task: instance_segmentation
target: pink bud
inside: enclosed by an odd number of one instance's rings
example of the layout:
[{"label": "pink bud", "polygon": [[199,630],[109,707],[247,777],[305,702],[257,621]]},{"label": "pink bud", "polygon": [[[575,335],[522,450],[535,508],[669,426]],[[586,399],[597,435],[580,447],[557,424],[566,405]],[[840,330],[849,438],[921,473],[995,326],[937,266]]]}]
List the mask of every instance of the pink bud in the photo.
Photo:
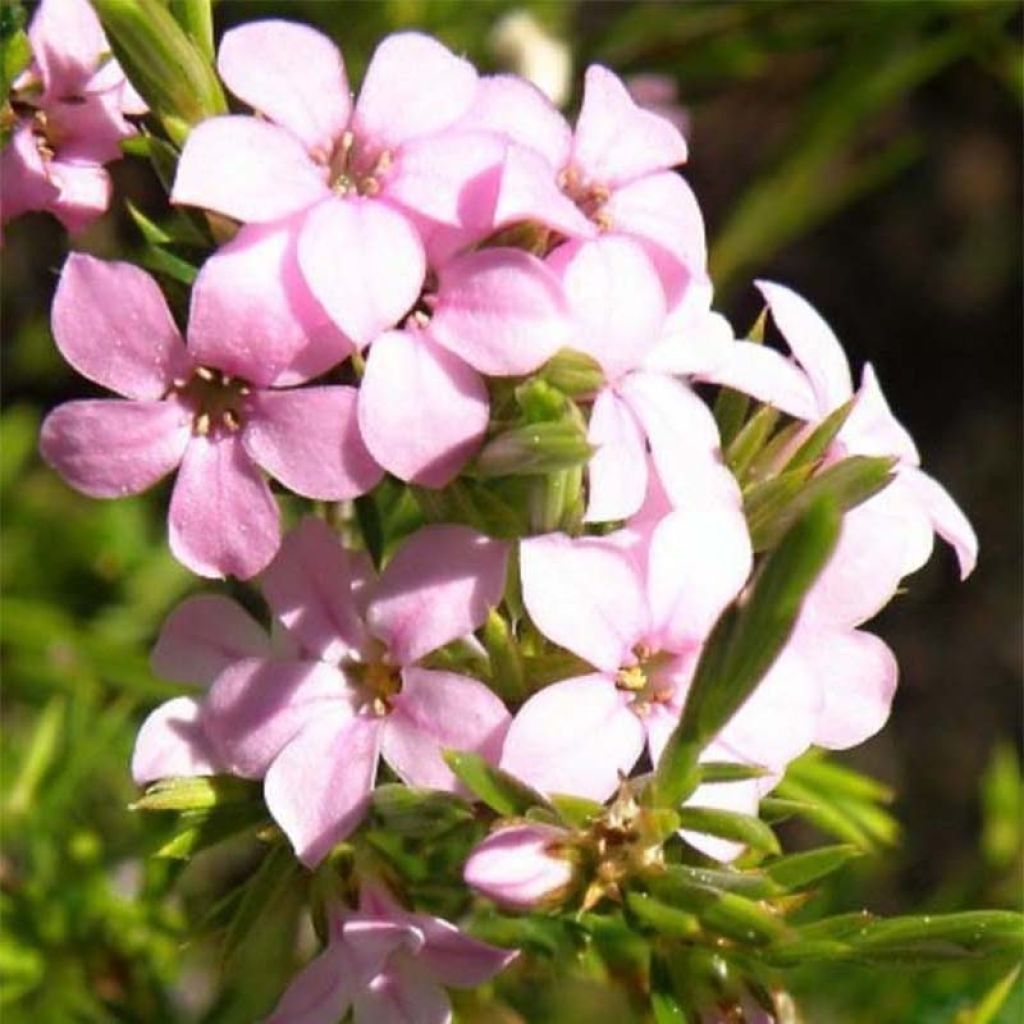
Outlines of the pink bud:
[{"label": "pink bud", "polygon": [[472,851],[464,870],[464,880],[481,894],[505,907],[523,910],[555,905],[565,896],[575,878],[575,865],[560,849],[568,837],[567,831],[554,826],[539,824],[525,824],[500,829],[487,837]]}]

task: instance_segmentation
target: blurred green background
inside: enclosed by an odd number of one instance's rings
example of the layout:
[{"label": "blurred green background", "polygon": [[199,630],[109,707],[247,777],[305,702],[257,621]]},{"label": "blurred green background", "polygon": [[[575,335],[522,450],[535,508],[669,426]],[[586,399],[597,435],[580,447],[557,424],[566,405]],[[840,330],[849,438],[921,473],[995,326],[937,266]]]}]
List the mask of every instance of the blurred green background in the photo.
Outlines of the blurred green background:
[{"label": "blurred green background", "polygon": [[[508,66],[508,47],[495,46],[494,27],[507,11],[528,9],[548,33],[570,43],[576,87],[588,62],[604,62],[625,76],[653,72],[671,76],[686,112],[692,157],[686,173],[705,210],[721,307],[741,329],[758,313],[751,277],[785,281],[810,297],[835,327],[855,363],[874,362],[894,408],[918,441],[926,468],[946,484],[972,518],[983,543],[978,572],[959,587],[950,553],[941,549],[876,625],[901,659],[902,681],[890,726],[847,759],[892,786],[904,833],[897,848],[849,868],[818,899],[829,908],[920,912],[1021,904],[1021,543],[1021,191],[1022,7],[1014,2],[519,3],[448,0],[257,3],[228,0],[215,8],[218,30],[251,18],[283,15],[322,26],[341,43],[355,81],[380,35],[396,27],[426,28],[488,69]],[[126,771],[135,729],[150,707],[175,691],[150,674],[145,656],[162,617],[195,583],[168,555],[164,537],[165,490],[118,503],[93,503],[71,492],[39,462],[34,443],[40,418],[54,403],[89,391],[61,362],[48,335],[47,310],[68,241],[54,220],[32,215],[10,225],[2,255],[2,614],[3,693],[0,1011],[6,1021],[250,1021],[267,1009],[292,966],[288,930],[268,933],[221,960],[213,942],[186,936],[247,867],[246,852],[205,856],[187,867],[142,858],[160,836],[126,809],[135,794]],[[912,972],[817,968],[792,979],[805,1018],[816,1023],[1011,1021],[1024,1019],[1020,986],[994,1017],[975,1009],[1000,973],[986,964]],[[580,982],[534,1001],[530,1021],[626,1021],[624,1008]],[[138,254],[143,241],[122,208],[117,206],[74,244],[109,257]],[[113,168],[118,190],[155,218],[165,211],[162,195],[146,164],[128,159]]]}]

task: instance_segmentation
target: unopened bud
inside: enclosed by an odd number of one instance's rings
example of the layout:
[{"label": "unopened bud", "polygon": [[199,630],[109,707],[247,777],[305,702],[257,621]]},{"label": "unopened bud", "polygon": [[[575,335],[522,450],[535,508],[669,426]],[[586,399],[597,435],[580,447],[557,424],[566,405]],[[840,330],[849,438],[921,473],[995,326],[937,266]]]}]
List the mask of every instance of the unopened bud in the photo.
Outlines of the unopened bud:
[{"label": "unopened bud", "polygon": [[600,365],[592,356],[574,349],[563,348],[552,357],[539,371],[540,377],[565,394],[571,396],[591,395],[601,389],[605,382],[605,377]]},{"label": "unopened bud", "polygon": [[576,880],[576,868],[565,845],[570,833],[556,826],[532,823],[502,828],[485,838],[470,854],[464,869],[464,881],[482,895],[507,908],[523,910],[557,906],[565,900]]},{"label": "unopened bud", "polygon": [[537,423],[511,429],[500,434],[486,445],[470,468],[471,474],[481,478],[546,474],[572,468],[586,463],[593,453],[593,448],[588,442],[580,426],[571,421]]}]

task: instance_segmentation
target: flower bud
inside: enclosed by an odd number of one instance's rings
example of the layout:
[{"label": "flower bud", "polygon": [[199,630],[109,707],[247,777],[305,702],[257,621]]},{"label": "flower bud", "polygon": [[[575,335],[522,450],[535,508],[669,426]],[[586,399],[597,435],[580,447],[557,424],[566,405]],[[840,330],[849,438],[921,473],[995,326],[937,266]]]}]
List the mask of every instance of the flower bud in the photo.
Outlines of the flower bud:
[{"label": "flower bud", "polygon": [[531,823],[502,828],[485,838],[471,853],[464,868],[464,880],[481,894],[506,908],[524,910],[556,906],[566,897],[576,878],[576,866],[560,848],[569,835],[564,829],[548,825]]},{"label": "flower bud", "polygon": [[559,421],[537,423],[511,429],[498,435],[485,446],[471,467],[471,472],[478,477],[485,478],[514,475],[540,475],[576,467],[588,461],[594,450],[587,440],[582,428],[573,422]]}]

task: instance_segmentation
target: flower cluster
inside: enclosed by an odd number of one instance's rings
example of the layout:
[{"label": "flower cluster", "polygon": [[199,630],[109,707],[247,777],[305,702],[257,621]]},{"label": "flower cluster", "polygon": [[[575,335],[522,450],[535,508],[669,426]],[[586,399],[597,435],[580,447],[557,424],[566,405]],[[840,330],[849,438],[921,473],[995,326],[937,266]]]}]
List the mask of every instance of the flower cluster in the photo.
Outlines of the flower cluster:
[{"label": "flower cluster", "polygon": [[[496,902],[517,909],[609,895],[635,864],[660,856],[627,781],[657,764],[677,725],[715,624],[746,597],[765,539],[766,485],[815,485],[858,458],[889,457],[884,481],[847,503],[838,547],[806,597],[787,641],[755,690],[702,751],[702,760],[756,768],[740,779],[699,784],[689,803],[748,814],[808,747],[850,748],[885,723],[898,679],[895,657],[882,640],[862,628],[928,558],[936,532],[954,546],[964,577],[973,569],[977,544],[969,523],[943,488],[920,469],[916,446],[889,409],[870,365],[857,388],[835,335],[807,302],[783,285],[760,282],[769,320],[790,352],[739,337],[713,307],[700,208],[679,171],[688,147],[675,124],[637,105],[611,70],[589,67],[574,126],[531,85],[511,75],[487,77],[426,35],[401,33],[382,41],[353,100],[340,51],[312,28],[267,20],[228,31],[216,59],[223,83],[252,113],[209,117],[191,131],[180,157],[171,201],[238,221],[237,231],[205,261],[194,284],[184,340],[155,280],[134,266],[71,255],[53,301],[53,333],[62,354],[82,375],[122,397],[72,401],[51,412],[42,429],[42,455],[78,490],[105,499],[140,492],[177,469],[169,510],[170,550],[200,577],[258,578],[270,630],[224,595],[192,596],[167,619],[152,658],[158,674],[203,689],[164,704],[142,725],[132,765],[136,781],[225,773],[262,781],[266,807],[306,867],[314,868],[364,823],[378,778],[469,797],[447,754],[465,752],[541,794],[611,804],[598,832],[582,836],[552,824],[501,822],[466,863],[465,881]],[[334,908],[327,950],[300,975],[273,1020],[392,1019],[408,1004],[408,1020],[443,1022],[449,1009],[440,985],[476,985],[509,959],[438,920],[404,911],[375,882],[365,881],[359,911]],[[93,57],[68,66],[49,58],[42,10],[33,35],[43,88],[16,144],[53,177],[62,151],[40,165],[39,116],[71,88],[108,115],[125,111],[80,80]],[[714,385],[761,402],[762,447],[724,453],[720,425],[698,385]],[[285,491],[331,506],[286,530],[268,475]],[[742,850],[738,841],[683,828],[682,838],[710,857],[729,861]],[[401,513],[403,526],[375,540],[373,520]]]}]

